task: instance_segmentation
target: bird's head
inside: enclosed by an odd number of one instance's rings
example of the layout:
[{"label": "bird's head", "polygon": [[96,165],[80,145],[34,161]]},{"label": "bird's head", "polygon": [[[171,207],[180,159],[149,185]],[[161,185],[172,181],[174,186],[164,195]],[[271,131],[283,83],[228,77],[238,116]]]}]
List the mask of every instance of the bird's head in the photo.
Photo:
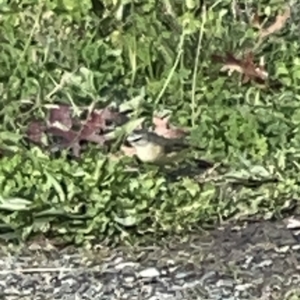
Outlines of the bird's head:
[{"label": "bird's head", "polygon": [[147,132],[143,130],[134,130],[127,138],[127,142],[133,146],[144,146],[148,144],[149,142],[149,140]]}]

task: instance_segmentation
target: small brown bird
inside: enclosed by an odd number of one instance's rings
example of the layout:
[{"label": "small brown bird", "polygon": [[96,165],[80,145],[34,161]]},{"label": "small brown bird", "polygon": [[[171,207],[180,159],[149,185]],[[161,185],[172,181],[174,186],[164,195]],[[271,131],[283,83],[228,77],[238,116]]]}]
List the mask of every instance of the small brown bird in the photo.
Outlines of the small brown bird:
[{"label": "small brown bird", "polygon": [[160,136],[153,132],[142,129],[140,130],[135,130],[128,136],[127,140],[131,146],[135,148],[137,157],[143,162],[148,163],[152,163],[160,165],[181,161],[186,159],[187,150],[189,153],[192,149],[199,150],[203,150],[205,149],[191,145],[183,138],[175,138],[171,139]]}]

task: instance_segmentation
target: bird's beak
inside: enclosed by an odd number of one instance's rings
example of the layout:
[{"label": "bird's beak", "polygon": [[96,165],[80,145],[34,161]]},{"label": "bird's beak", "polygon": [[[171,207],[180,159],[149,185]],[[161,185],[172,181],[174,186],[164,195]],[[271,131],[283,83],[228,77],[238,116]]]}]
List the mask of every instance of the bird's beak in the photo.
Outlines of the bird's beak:
[{"label": "bird's beak", "polygon": [[136,142],[142,139],[143,137],[141,134],[135,133],[134,132],[132,133],[128,136],[126,140],[128,141],[126,142],[132,143]]}]

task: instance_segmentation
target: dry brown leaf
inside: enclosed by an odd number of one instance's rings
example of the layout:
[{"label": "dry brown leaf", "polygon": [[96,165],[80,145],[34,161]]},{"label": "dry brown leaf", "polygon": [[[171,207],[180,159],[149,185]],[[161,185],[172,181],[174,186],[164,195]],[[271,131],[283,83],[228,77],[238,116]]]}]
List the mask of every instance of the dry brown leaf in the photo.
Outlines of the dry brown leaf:
[{"label": "dry brown leaf", "polygon": [[94,109],[94,106],[90,107],[79,107],[80,116],[73,114],[73,107],[63,104],[56,104],[56,105],[49,107],[49,114],[47,119],[43,120],[31,120],[26,131],[26,136],[29,141],[40,146],[44,146],[43,139],[45,137],[50,138],[50,145],[46,147],[51,152],[55,152],[64,149],[71,148],[74,156],[79,158],[81,147],[81,142],[91,142],[102,146],[110,140],[106,137],[106,133],[126,123],[129,119],[128,113],[130,113],[130,110],[121,113],[118,108],[114,108],[108,106],[102,109]]},{"label": "dry brown leaf", "polygon": [[126,156],[133,157],[136,153],[136,152],[135,148],[123,145],[120,148],[121,152]]},{"label": "dry brown leaf", "polygon": [[245,83],[253,80],[257,82],[264,82],[268,78],[268,74],[265,69],[264,64],[262,58],[259,64],[254,62],[254,56],[251,51],[246,53],[242,59],[236,58],[232,53],[227,53],[225,57],[218,55],[213,55],[212,58],[213,62],[221,62],[223,65],[220,71],[227,71],[231,75],[235,71],[242,74],[242,82]]},{"label": "dry brown leaf", "polygon": [[260,30],[262,29],[262,27],[259,15],[257,14],[259,13],[256,13],[251,17],[250,24],[253,25],[251,26]]},{"label": "dry brown leaf", "polygon": [[259,35],[261,39],[266,37],[282,29],[289,18],[291,14],[291,10],[289,6],[287,6],[283,14],[280,14],[276,16],[275,22],[268,27],[266,28],[262,28]]},{"label": "dry brown leaf", "polygon": [[186,136],[188,133],[189,132],[185,129],[177,127],[174,126],[169,123],[170,116],[169,116],[162,118],[155,116],[154,116],[152,120],[154,126],[154,130],[153,131],[157,134],[166,138],[180,138]]}]

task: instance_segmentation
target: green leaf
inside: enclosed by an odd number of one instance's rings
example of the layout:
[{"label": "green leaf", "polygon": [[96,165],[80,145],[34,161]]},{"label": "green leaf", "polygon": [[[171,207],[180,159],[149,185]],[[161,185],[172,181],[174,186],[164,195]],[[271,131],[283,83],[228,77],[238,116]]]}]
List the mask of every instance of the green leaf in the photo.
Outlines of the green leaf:
[{"label": "green leaf", "polygon": [[51,174],[46,170],[44,170],[44,174],[45,174],[47,178],[47,182],[46,186],[50,186],[51,187],[55,190],[58,195],[61,202],[65,202],[66,199],[65,194],[61,186],[61,185],[57,179]]},{"label": "green leaf", "polygon": [[11,211],[27,211],[31,209],[32,205],[32,201],[27,200],[22,198],[4,198],[0,197],[0,209]]},{"label": "green leaf", "polygon": [[125,218],[120,218],[115,215],[114,220],[116,222],[121,225],[126,227],[130,227],[136,225],[137,221],[137,219],[135,217],[131,216],[129,216]]},{"label": "green leaf", "polygon": [[138,128],[145,120],[145,117],[142,117],[137,119],[131,120],[125,124],[117,128],[113,131],[105,135],[105,136],[108,140],[113,139],[115,139],[124,136],[125,134],[129,134],[134,130]]}]

